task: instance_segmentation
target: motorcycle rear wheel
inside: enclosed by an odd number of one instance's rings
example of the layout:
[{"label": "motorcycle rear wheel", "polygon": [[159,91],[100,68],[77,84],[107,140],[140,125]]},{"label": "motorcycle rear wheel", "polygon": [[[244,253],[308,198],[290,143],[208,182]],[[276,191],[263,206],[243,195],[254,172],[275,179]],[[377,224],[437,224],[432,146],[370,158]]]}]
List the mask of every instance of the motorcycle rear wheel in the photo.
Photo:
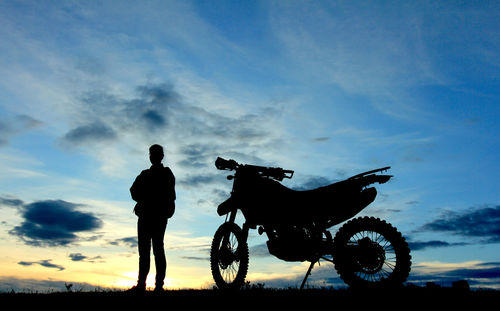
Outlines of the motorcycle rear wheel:
[{"label": "motorcycle rear wheel", "polygon": [[395,227],[385,221],[372,217],[363,217],[351,220],[341,227],[335,236],[333,244],[335,252],[334,259],[335,267],[339,275],[345,283],[352,287],[388,287],[398,286],[405,282],[409,274],[411,265],[411,259],[410,250],[407,243],[401,233],[397,231]]},{"label": "motorcycle rear wheel", "polygon": [[221,225],[217,230],[212,241],[210,257],[211,271],[215,282],[218,288],[223,289],[238,289],[243,285],[248,271],[249,257],[248,245],[240,227],[236,224],[227,222]]}]

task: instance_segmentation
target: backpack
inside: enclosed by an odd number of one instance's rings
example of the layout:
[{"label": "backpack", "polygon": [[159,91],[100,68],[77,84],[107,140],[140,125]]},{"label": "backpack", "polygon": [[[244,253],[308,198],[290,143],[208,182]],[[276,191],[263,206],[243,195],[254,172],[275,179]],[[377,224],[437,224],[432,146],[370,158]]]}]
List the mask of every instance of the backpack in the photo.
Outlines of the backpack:
[{"label": "backpack", "polygon": [[162,217],[171,218],[175,211],[175,201],[176,197],[175,190],[175,178],[169,167],[162,167],[160,168],[152,168],[144,170],[141,173],[136,179],[130,189],[132,199],[136,201],[137,203],[134,208],[134,212],[138,217],[145,216]]}]

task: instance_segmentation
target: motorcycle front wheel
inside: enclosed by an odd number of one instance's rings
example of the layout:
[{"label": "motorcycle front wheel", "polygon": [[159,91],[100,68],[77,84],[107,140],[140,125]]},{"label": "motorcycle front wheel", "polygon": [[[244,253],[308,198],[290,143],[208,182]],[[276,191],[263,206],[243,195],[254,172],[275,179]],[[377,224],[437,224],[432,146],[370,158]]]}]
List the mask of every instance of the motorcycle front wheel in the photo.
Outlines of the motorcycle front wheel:
[{"label": "motorcycle front wheel", "polygon": [[335,236],[333,244],[334,246],[334,261],[336,270],[345,283],[352,287],[373,287],[396,286],[400,285],[405,282],[410,272],[411,262],[410,250],[407,243],[402,235],[390,224],[385,221],[372,217],[363,217],[351,220],[341,227]]},{"label": "motorcycle front wheel", "polygon": [[249,257],[248,245],[240,227],[233,223],[228,222],[221,225],[215,232],[211,247],[210,260],[212,276],[218,288],[223,289],[236,289],[241,287],[244,283],[248,271]]}]

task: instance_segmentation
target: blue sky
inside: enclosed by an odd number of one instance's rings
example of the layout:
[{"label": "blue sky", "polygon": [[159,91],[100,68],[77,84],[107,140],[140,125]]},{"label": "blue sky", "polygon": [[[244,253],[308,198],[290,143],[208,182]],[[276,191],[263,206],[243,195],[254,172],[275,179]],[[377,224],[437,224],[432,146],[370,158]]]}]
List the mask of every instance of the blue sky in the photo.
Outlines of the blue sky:
[{"label": "blue sky", "polygon": [[[361,214],[387,219],[405,235],[413,249],[413,268],[409,281],[419,284],[430,280],[447,284],[457,279],[467,279],[474,287],[500,287],[498,152],[499,148],[499,24],[500,4],[495,1],[468,2],[456,1],[140,1],[87,1],[12,1],[0,3],[0,136],[0,211],[3,216],[0,225],[0,290],[63,288],[65,281],[88,287],[128,287],[135,282],[137,267],[133,205],[128,190],[138,172],[149,166],[146,149],[155,142],[166,146],[166,163],[177,176],[177,212],[168,225],[166,237],[168,288],[206,288],[212,285],[207,253],[214,232],[223,220],[216,213],[216,206],[227,197],[232,185],[213,164],[218,155],[239,162],[282,167],[296,171],[293,179],[284,183],[291,187],[313,187],[337,181],[367,170],[390,165],[394,180],[378,188],[379,198]],[[286,263],[268,255],[263,246],[265,240],[254,232],[249,236],[250,258],[249,280],[275,286],[299,286],[308,263]],[[333,268],[325,264],[314,270],[310,284],[342,286]],[[43,222],[41,213],[54,223]]]}]

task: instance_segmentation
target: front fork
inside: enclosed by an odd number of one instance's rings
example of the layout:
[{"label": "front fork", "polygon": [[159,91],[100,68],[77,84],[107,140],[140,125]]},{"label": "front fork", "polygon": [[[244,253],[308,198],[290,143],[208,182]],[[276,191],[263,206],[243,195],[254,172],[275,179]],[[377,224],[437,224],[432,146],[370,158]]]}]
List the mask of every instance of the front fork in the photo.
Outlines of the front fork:
[{"label": "front fork", "polygon": [[[226,218],[225,222],[228,222],[234,225],[236,217],[237,213],[237,208],[233,208],[227,215],[226,213]],[[245,222],[243,225],[242,231],[241,232],[243,237],[242,241],[247,241],[249,229],[249,225]],[[229,234],[230,236],[229,232],[223,239],[223,245],[228,245],[229,241]]]},{"label": "front fork", "polygon": [[[225,222],[227,222],[234,223],[235,221],[236,216],[237,212],[237,209],[232,209],[227,215],[226,213],[226,218]],[[229,217],[229,221],[228,219]]]}]

